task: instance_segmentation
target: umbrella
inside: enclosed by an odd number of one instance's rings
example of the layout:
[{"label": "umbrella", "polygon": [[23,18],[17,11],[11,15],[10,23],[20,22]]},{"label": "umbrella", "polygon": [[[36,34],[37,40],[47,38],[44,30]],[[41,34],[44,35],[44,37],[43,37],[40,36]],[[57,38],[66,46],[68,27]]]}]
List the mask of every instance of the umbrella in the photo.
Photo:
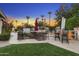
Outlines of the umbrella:
[{"label": "umbrella", "polygon": [[38,31],[38,19],[40,18],[36,18],[35,23],[35,31]]}]

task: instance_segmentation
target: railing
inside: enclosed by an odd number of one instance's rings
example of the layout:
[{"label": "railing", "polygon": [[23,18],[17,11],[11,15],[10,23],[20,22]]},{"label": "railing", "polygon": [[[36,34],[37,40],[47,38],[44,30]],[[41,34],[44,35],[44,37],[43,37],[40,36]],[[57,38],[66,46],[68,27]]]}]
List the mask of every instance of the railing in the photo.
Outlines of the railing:
[{"label": "railing", "polygon": [[18,39],[20,40],[27,39],[31,39],[42,40],[46,40],[46,34],[48,33],[44,32],[35,32],[33,31],[29,33],[21,33],[23,32],[19,33],[18,34]]},{"label": "railing", "polygon": [[[72,32],[73,36],[72,34],[71,36],[74,40],[75,38],[74,30],[64,30],[62,36],[60,33],[60,29],[59,32],[57,31],[58,32],[54,31],[53,35],[54,33],[54,37],[52,34],[52,36],[48,35],[48,36],[46,35],[50,32],[46,32],[36,31],[32,31],[29,33],[18,33],[18,38],[19,40],[23,39],[21,40],[26,39],[35,39],[40,41],[41,40],[45,40],[50,38],[48,37],[52,37],[56,40],[54,41],[58,40],[63,43],[64,42],[70,43],[69,42],[70,38],[69,37],[69,31]],[[62,37],[63,38],[60,37],[61,35]],[[52,38],[52,40],[53,40],[53,39]]]}]

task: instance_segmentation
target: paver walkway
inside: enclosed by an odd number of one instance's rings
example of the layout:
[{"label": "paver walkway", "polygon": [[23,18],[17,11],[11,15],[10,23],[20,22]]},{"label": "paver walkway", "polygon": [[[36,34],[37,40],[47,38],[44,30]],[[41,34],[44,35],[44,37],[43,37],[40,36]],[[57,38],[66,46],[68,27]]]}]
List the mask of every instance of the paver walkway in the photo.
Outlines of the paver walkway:
[{"label": "paver walkway", "polygon": [[50,40],[52,39],[48,40],[48,43],[62,48],[72,51],[79,54],[79,41],[74,40],[70,40],[70,41],[69,45],[68,43],[61,43],[60,41]]},{"label": "paver walkway", "polygon": [[26,39],[22,40],[18,40],[17,42],[9,43],[12,44],[18,44],[29,43],[47,43],[47,40],[41,41],[39,41],[35,39]]},{"label": "paver walkway", "polygon": [[49,40],[47,42],[50,44],[63,48],[74,52],[79,54],[79,40],[69,40],[69,44],[65,42],[63,43],[62,44],[59,40],[55,40],[54,35],[51,35],[54,37],[49,37]]},{"label": "paver walkway", "polygon": [[9,41],[0,41],[0,47],[4,47],[10,45]]}]

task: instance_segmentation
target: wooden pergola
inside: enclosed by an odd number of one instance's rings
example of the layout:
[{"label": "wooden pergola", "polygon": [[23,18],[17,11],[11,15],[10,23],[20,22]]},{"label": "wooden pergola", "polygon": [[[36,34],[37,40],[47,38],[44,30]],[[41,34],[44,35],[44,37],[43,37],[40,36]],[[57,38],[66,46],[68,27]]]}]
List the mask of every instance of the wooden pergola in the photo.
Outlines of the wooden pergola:
[{"label": "wooden pergola", "polygon": [[[0,18],[1,28],[0,29],[2,29],[2,28],[5,24],[8,29],[9,25],[9,23],[8,25],[7,20],[8,19],[4,12],[2,11],[4,10],[0,10]],[[2,31],[3,30],[1,30],[1,31]]]}]

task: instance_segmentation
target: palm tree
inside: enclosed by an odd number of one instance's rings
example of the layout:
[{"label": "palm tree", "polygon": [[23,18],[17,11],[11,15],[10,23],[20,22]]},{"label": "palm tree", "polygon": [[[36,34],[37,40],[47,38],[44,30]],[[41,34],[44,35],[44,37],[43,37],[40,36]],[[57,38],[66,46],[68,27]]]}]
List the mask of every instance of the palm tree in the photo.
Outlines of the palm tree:
[{"label": "palm tree", "polygon": [[44,23],[43,25],[44,18],[44,15],[41,15],[42,21],[43,26],[42,24],[43,27]]},{"label": "palm tree", "polygon": [[41,15],[42,21],[42,25],[44,29],[44,22],[43,24],[44,19],[44,15]]},{"label": "palm tree", "polygon": [[52,12],[48,12],[49,16],[49,27],[50,25],[51,16]]},{"label": "palm tree", "polygon": [[31,32],[31,27],[30,27],[29,22],[30,16],[26,16],[27,20],[27,27],[30,28],[30,30]]},{"label": "palm tree", "polygon": [[45,15],[41,15],[42,21],[43,22],[44,18],[43,20],[44,16]]},{"label": "palm tree", "polygon": [[27,21],[27,25],[29,25],[29,18],[31,17],[27,16],[26,15]]},{"label": "palm tree", "polygon": [[46,26],[46,18],[44,18],[44,26]]}]

